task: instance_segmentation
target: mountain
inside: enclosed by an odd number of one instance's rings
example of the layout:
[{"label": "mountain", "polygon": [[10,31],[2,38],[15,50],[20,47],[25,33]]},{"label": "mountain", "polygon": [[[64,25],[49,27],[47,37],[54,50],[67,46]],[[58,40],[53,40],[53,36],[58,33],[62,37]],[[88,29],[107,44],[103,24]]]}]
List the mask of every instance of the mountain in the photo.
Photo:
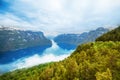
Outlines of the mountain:
[{"label": "mountain", "polygon": [[50,40],[45,37],[43,33],[39,31],[40,32],[31,31],[25,30],[27,31],[23,30],[20,30],[12,28],[4,27],[0,27],[0,52],[3,52],[17,50],[22,49],[30,47],[43,46],[50,47],[52,45]]},{"label": "mountain", "polygon": [[96,38],[109,31],[108,29],[102,27],[98,28],[98,29],[87,32],[85,32],[81,34],[62,34],[55,37],[54,40],[61,48],[69,49],[73,49],[77,47],[76,46],[80,45],[78,44],[88,43],[86,42],[91,42],[95,41]]},{"label": "mountain", "polygon": [[112,31],[105,33],[107,34],[104,34],[96,39],[96,41],[120,41],[120,25],[119,27],[113,30],[110,30]]},{"label": "mountain", "polygon": [[[113,41],[104,41],[106,42],[101,41],[93,42],[80,45],[77,48],[69,57],[62,61],[44,64],[27,69],[24,69],[18,70],[4,74],[0,76],[0,80],[120,80],[120,42],[119,40],[114,42],[115,38],[114,37]],[[112,35],[114,34],[114,36],[120,33],[120,30],[119,32],[117,30],[118,28],[112,31],[118,32],[118,33],[113,33]],[[112,33],[113,32],[111,31],[106,34],[106,37],[108,33]],[[119,39],[118,37],[117,39]]]}]

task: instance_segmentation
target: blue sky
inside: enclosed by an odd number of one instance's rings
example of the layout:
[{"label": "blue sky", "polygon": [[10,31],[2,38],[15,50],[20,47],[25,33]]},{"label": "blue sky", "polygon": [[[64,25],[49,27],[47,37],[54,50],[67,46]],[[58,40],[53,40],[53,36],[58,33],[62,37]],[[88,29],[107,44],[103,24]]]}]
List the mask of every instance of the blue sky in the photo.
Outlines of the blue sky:
[{"label": "blue sky", "polygon": [[113,27],[120,24],[120,0],[36,0],[38,1],[32,0],[0,0],[0,25],[12,26],[13,27],[23,29],[36,30],[43,31],[45,34],[50,35],[54,35],[58,33],[79,33],[90,30],[95,29],[98,27]]}]

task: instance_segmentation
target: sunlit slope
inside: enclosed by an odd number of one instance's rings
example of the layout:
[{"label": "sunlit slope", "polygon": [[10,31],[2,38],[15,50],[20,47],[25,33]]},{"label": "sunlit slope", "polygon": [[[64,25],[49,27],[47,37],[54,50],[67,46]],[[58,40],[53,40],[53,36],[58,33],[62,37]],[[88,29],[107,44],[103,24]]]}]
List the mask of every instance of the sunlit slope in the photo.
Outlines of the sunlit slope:
[{"label": "sunlit slope", "polygon": [[111,42],[97,42],[80,45],[72,55],[66,59],[62,61],[50,64],[45,66],[44,69],[41,69],[40,67],[41,65],[36,67],[25,70],[24,69],[22,70],[16,71],[2,75],[0,78],[2,80],[97,80],[120,80],[120,73],[119,75],[120,67],[120,42],[115,42],[109,41]]}]

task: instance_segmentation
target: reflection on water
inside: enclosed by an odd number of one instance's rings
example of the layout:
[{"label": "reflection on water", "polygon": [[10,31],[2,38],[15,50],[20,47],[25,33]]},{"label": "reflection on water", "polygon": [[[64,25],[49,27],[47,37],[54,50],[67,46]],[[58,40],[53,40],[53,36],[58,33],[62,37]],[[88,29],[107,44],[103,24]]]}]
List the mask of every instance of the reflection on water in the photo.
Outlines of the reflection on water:
[{"label": "reflection on water", "polygon": [[6,72],[11,71],[17,69],[30,67],[36,65],[43,63],[54,61],[57,61],[62,60],[70,55],[73,51],[74,50],[69,50],[60,48],[52,39],[52,45],[51,47],[46,49],[46,47],[38,47],[23,49],[15,51],[7,52],[3,54],[0,55],[0,74]]},{"label": "reflection on water", "polygon": [[6,64],[17,60],[23,57],[26,57],[31,56],[37,53],[38,54],[42,55],[43,51],[48,47],[50,46],[41,46],[43,47],[39,46],[38,47],[34,47],[23,49],[18,50],[14,51],[10,51],[2,53],[0,53],[0,64]]}]

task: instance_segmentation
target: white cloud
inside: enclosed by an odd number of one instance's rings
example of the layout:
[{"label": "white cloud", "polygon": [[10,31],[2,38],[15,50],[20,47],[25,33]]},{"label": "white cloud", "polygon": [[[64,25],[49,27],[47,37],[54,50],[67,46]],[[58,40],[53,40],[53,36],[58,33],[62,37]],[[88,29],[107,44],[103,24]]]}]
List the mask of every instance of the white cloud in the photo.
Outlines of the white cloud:
[{"label": "white cloud", "polygon": [[[118,22],[118,18],[120,21],[120,17],[118,15],[114,15],[119,12],[120,6],[120,0],[113,1],[113,0],[75,0],[40,0],[36,1],[32,0],[16,0],[18,1],[14,1],[11,7],[10,7],[13,12],[10,12],[14,14],[8,16],[20,18],[19,19],[19,20],[14,20],[8,17],[3,19],[1,19],[3,23],[9,22],[7,24],[10,22],[14,24],[18,24],[22,24],[24,28],[29,28],[24,25],[32,26],[28,29],[41,30],[47,33],[59,33],[72,32],[72,33],[77,31],[76,30],[74,31],[74,28],[77,29],[78,31],[79,32],[87,30],[88,30],[94,25],[90,25],[90,24],[94,24],[94,22],[98,22],[95,25],[95,27],[99,27],[99,25],[103,26],[109,23],[111,24],[109,25],[114,25]],[[26,18],[21,20],[21,15],[25,15],[22,18]],[[110,20],[112,18],[115,20]],[[15,13],[17,15],[14,15]],[[14,21],[12,22],[10,20]],[[1,15],[0,17],[2,17]],[[116,18],[117,16],[117,20]],[[114,11],[115,10],[117,11]],[[15,23],[14,22],[15,21]]]},{"label": "white cloud", "polygon": [[118,7],[120,8],[120,0],[115,0],[117,1],[111,0],[97,0],[97,2],[95,4],[95,11],[94,12],[101,14],[108,13],[112,10]]},{"label": "white cloud", "polygon": [[[10,13],[5,13],[7,14],[2,15],[4,14],[0,14],[0,21],[1,19],[0,24],[3,25],[8,25],[6,26],[10,25],[14,25],[12,26],[16,25],[16,27],[21,26],[31,26],[29,25],[31,24],[26,21],[21,20],[19,17],[15,16],[14,15]],[[24,24],[21,24],[22,23]]]}]

